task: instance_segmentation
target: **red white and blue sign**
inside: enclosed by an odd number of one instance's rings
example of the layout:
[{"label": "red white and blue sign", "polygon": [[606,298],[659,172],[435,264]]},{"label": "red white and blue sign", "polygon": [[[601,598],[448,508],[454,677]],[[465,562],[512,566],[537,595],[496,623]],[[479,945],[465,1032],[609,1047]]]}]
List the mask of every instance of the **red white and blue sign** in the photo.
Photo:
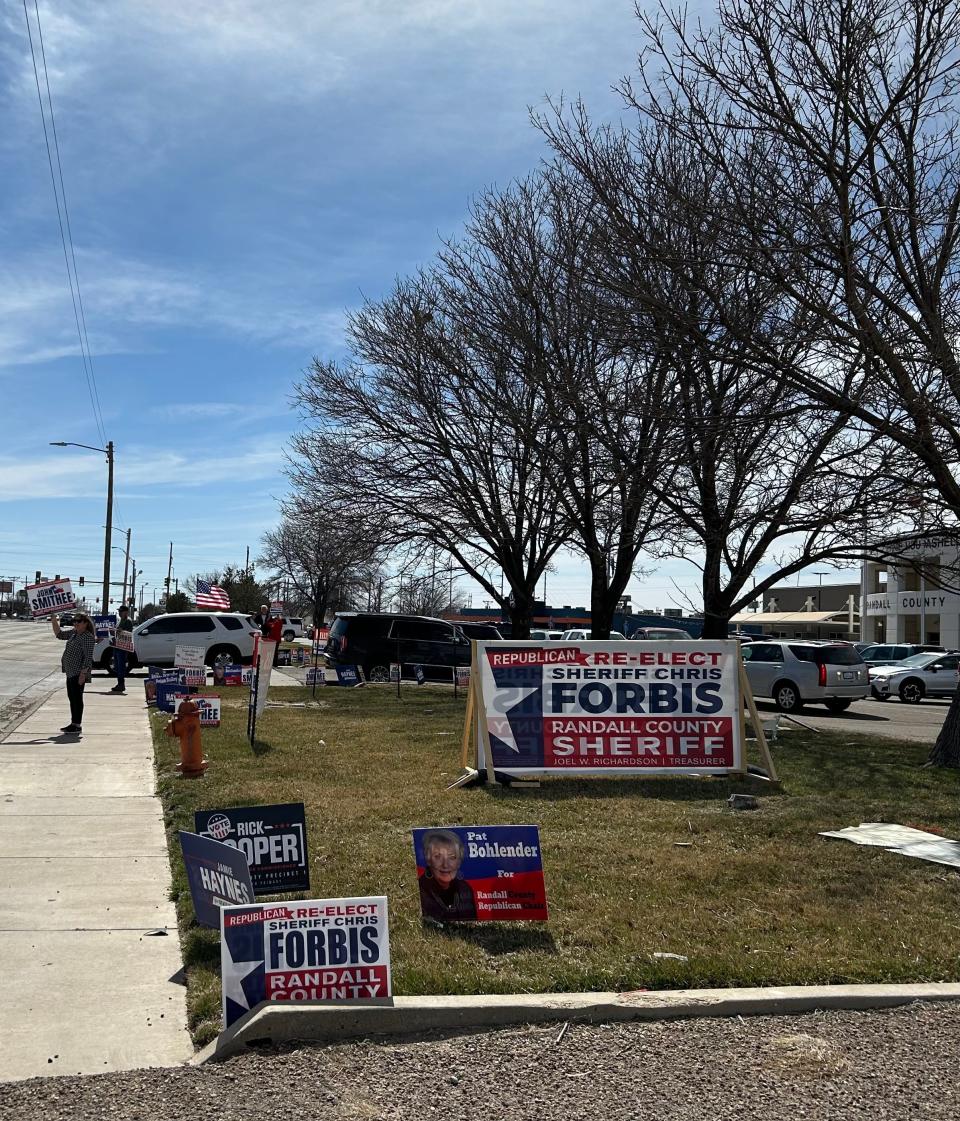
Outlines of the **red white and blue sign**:
[{"label": "red white and blue sign", "polygon": [[548,916],[539,831],[537,826],[457,826],[412,830],[422,916],[435,922],[545,920]]},{"label": "red white and blue sign", "polygon": [[246,856],[239,850],[215,840],[180,830],[179,837],[195,913],[199,923],[216,928],[220,927],[220,908],[254,902],[255,896]]},{"label": "red white and blue sign", "polygon": [[685,642],[621,641],[475,643],[478,667],[480,767],[509,773],[725,773],[742,771],[743,749],[740,718],[739,658],[736,641],[698,641]]},{"label": "red white and blue sign", "polygon": [[224,908],[221,913],[221,969],[223,1020],[225,1029],[264,1001],[318,1002],[344,1004],[387,1000],[392,996],[387,901],[386,897],[312,900]]},{"label": "red white and blue sign", "polygon": [[105,638],[111,637],[116,630],[118,619],[117,614],[97,614],[93,616],[95,632],[95,637],[98,642]]},{"label": "red white and blue sign", "polygon": [[305,808],[303,803],[252,807],[233,807],[224,809],[197,811],[195,815],[195,828],[198,835],[207,836],[242,851],[246,856],[257,896],[284,892],[309,890],[309,870],[306,835]]}]

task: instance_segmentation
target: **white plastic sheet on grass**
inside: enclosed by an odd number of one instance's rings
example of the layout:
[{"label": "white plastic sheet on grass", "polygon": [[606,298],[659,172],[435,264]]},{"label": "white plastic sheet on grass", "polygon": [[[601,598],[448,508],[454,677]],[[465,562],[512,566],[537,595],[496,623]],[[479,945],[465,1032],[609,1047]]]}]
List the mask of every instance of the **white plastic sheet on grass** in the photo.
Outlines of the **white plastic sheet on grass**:
[{"label": "white plastic sheet on grass", "polygon": [[820,832],[821,836],[847,840],[859,845],[881,847],[891,852],[906,856],[960,868],[960,842],[921,830],[896,824],[874,822],[848,827],[840,830]]}]

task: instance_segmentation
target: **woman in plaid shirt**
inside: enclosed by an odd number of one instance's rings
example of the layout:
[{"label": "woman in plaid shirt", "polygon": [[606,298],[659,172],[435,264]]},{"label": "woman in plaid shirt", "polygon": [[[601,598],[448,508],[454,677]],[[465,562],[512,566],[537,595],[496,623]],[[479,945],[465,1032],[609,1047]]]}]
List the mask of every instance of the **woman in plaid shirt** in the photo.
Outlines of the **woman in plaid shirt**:
[{"label": "woman in plaid shirt", "polygon": [[84,684],[90,679],[92,673],[93,655],[96,642],[94,625],[86,614],[76,613],[72,630],[61,631],[58,616],[53,616],[51,621],[55,637],[67,643],[61,659],[61,667],[66,677],[66,684],[71,713],[71,723],[61,730],[69,735],[82,733],[83,697]]}]

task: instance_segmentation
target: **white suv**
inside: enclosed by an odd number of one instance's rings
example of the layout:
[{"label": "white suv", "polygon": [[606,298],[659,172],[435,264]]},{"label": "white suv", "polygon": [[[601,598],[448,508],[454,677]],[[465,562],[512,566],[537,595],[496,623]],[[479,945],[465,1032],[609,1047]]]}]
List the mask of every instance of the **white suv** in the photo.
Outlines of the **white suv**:
[{"label": "white suv", "polygon": [[260,631],[251,617],[240,613],[198,612],[160,614],[134,628],[133,635],[137,659],[142,665],[169,666],[174,664],[175,650],[178,645],[204,647],[206,664],[213,666],[218,663],[250,663],[253,652],[254,638]]},{"label": "white suv", "polygon": [[749,682],[754,695],[771,698],[781,711],[796,712],[806,703],[823,703],[831,713],[840,713],[847,709],[854,700],[866,697],[870,690],[868,669],[857,650],[852,645],[780,640],[752,642],[741,646],[741,650]]},{"label": "white suv", "polygon": [[282,635],[283,641],[290,641],[296,638],[302,638],[306,634],[302,617],[282,617],[283,626]]}]

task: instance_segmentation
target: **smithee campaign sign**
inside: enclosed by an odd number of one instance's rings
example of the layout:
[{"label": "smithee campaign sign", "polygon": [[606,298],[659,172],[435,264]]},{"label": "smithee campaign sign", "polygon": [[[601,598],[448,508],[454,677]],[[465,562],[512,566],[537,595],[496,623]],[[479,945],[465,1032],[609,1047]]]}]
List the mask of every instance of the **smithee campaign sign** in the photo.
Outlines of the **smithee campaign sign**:
[{"label": "smithee campaign sign", "polygon": [[257,896],[274,893],[310,890],[304,805],[300,803],[253,807],[243,807],[195,812],[195,828],[198,835],[207,836],[243,851],[247,858]]},{"label": "smithee campaign sign", "polygon": [[460,826],[456,827],[412,830],[418,876],[422,916],[441,922],[465,921],[547,920],[547,909],[539,834],[537,826]]},{"label": "smithee campaign sign", "polygon": [[477,643],[480,695],[481,765],[512,773],[545,772],[697,773],[742,771],[743,750],[740,720],[739,658],[736,641],[618,642],[587,641],[572,644],[529,642]]},{"label": "smithee campaign sign", "polygon": [[72,590],[70,580],[49,581],[27,586],[25,589],[32,616],[41,617],[56,614],[62,611],[76,607],[76,600]]},{"label": "smithee campaign sign", "polygon": [[255,896],[250,873],[245,855],[231,846],[181,830],[179,837],[196,917],[201,924],[216,928],[220,926],[220,907],[254,902]]},{"label": "smithee campaign sign", "polygon": [[225,1029],[262,1001],[318,1001],[342,1003],[386,999],[391,996],[391,981],[387,897],[316,900],[224,908],[221,914],[221,965],[223,1016]]},{"label": "smithee campaign sign", "polygon": [[189,699],[196,703],[199,709],[201,727],[219,727],[221,722],[221,704],[219,696],[213,694],[187,693],[173,693],[174,712],[178,714],[180,706],[184,700]]}]

